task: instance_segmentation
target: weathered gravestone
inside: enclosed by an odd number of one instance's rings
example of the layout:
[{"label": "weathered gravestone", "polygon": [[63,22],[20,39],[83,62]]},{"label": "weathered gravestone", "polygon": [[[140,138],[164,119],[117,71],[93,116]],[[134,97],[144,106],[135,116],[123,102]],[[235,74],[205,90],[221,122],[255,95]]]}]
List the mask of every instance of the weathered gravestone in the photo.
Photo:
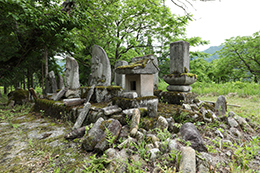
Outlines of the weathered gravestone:
[{"label": "weathered gravestone", "polygon": [[227,103],[225,97],[222,95],[220,95],[217,100],[216,104],[215,105],[215,110],[217,115],[225,115],[226,113],[227,107]]},{"label": "weathered gravestone", "polygon": [[47,93],[56,93],[57,87],[57,85],[54,72],[52,71],[48,73],[46,77],[45,86],[45,93],[47,96]]},{"label": "weathered gravestone", "polygon": [[[114,85],[118,86],[122,86],[120,87],[125,88],[125,74],[119,74],[115,72],[115,74]],[[120,66],[128,65],[128,62],[121,60],[120,61],[116,61],[115,65],[115,69]]]},{"label": "weathered gravestone", "polygon": [[193,93],[190,92],[192,88],[190,85],[194,83],[197,79],[197,75],[190,73],[189,72],[189,43],[184,41],[178,41],[170,44],[170,74],[164,75],[163,78],[165,82],[169,84],[167,87],[168,92],[164,92],[160,93],[160,97],[161,97],[163,102],[167,102],[171,104],[176,104],[180,105],[184,103],[192,103],[194,99],[195,99],[197,95]]},{"label": "weathered gravestone", "polygon": [[169,91],[189,92],[192,89],[190,85],[194,83],[197,79],[197,76],[193,74],[189,73],[189,43],[184,41],[178,41],[170,44],[170,74],[168,75],[163,76],[163,80],[164,79],[166,83],[170,84],[167,88],[168,92]]},{"label": "weathered gravestone", "polygon": [[64,86],[63,77],[59,74],[58,73],[57,80],[57,85],[58,89],[60,89],[64,88]]},{"label": "weathered gravestone", "polygon": [[66,57],[66,62],[65,79],[65,86],[69,89],[78,89],[80,87],[79,78],[79,67],[77,62],[74,58],[70,57]]},{"label": "weathered gravestone", "polygon": [[111,69],[110,62],[104,49],[99,46],[95,45],[94,44],[92,52],[91,67],[91,75],[89,85],[106,86],[112,85],[111,84]]}]

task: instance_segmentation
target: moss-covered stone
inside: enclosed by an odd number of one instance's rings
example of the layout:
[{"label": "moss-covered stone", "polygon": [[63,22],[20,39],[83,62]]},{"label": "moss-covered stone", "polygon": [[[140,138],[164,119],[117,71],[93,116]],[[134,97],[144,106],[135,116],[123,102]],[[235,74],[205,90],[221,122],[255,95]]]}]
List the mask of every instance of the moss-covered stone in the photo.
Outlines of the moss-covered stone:
[{"label": "moss-covered stone", "polygon": [[143,108],[138,108],[140,112],[141,117],[143,117],[147,116],[148,112],[147,113],[147,109]]},{"label": "moss-covered stone", "polygon": [[154,128],[156,120],[157,120],[157,118],[147,117],[143,117],[142,119],[141,117],[140,124],[140,128],[142,128],[148,131]]},{"label": "moss-covered stone", "polygon": [[167,74],[163,76],[168,77],[175,77],[175,78],[183,76],[187,76],[193,78],[193,76],[196,80],[198,76],[198,75],[191,73],[175,73],[171,74]]},{"label": "moss-covered stone", "polygon": [[162,102],[170,104],[173,104],[182,105],[183,103],[188,104],[192,103],[195,98],[197,97],[197,94],[188,92],[177,92],[169,91],[167,92],[162,92],[161,95]]},{"label": "moss-covered stone", "polygon": [[29,101],[29,91],[21,89],[16,89],[16,90],[9,93],[8,96],[8,103],[6,104],[9,104],[11,100],[15,101],[15,104],[23,105],[21,104],[25,103]]},{"label": "moss-covered stone", "polygon": [[146,106],[144,102],[149,101],[147,100],[157,99],[157,97],[155,96],[147,96],[145,97],[139,97],[131,99],[129,98],[118,97],[114,97],[112,100],[113,105],[117,105],[123,109],[127,109],[141,107]]},{"label": "moss-covered stone", "polygon": [[120,66],[116,68],[118,69],[134,69],[132,68],[138,67],[145,68],[146,65],[149,60],[150,59],[143,59],[132,63],[128,65]]},{"label": "moss-covered stone", "polygon": [[76,113],[73,113],[72,108],[74,107],[66,106],[62,103],[63,102],[44,99],[37,99],[35,100],[35,104],[33,110],[33,111],[43,113],[44,116],[49,116],[49,117],[61,119],[67,121],[75,122],[77,118]]},{"label": "moss-covered stone", "polygon": [[[100,102],[107,102],[110,98],[118,96],[118,95],[122,90],[123,89],[119,86],[95,86],[95,89],[90,101],[95,103]],[[90,89],[90,87],[88,86],[86,87],[81,87],[81,96],[80,96],[82,99],[87,97],[88,93]]]}]

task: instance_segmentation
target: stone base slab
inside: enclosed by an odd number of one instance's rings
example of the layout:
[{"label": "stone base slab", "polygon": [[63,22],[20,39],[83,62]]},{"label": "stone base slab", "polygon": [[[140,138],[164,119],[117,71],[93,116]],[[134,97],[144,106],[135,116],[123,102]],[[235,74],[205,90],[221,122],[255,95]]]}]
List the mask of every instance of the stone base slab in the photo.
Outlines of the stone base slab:
[{"label": "stone base slab", "polygon": [[187,86],[173,85],[169,85],[169,87],[168,85],[166,89],[169,91],[174,91],[187,92],[191,91],[192,87],[191,86]]},{"label": "stone base slab", "polygon": [[165,91],[167,92],[162,92],[158,95],[160,95],[160,101],[164,102],[162,103],[175,104],[180,105],[185,104],[189,104],[193,103],[193,101],[197,96],[197,94],[189,92],[181,92],[169,91]]}]

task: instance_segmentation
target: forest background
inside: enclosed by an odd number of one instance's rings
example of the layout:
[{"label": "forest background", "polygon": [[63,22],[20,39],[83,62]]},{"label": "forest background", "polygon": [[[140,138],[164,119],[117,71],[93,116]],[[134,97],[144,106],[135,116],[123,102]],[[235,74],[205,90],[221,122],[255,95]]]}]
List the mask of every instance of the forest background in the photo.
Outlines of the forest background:
[{"label": "forest background", "polygon": [[[112,69],[114,69],[114,63],[118,60],[125,60],[129,62],[131,58],[148,54],[153,54],[158,58],[160,70],[159,76],[169,73],[169,47],[171,42],[182,40],[189,42],[191,47],[208,44],[209,42],[198,37],[186,38],[186,28],[193,19],[192,14],[187,13],[183,16],[173,14],[169,8],[165,4],[165,0],[90,0],[86,1],[82,0],[73,1],[49,0],[0,0],[0,24],[1,28],[0,35],[0,40],[2,44],[0,46],[0,86],[3,86],[5,95],[13,88],[20,87],[25,89],[32,87],[36,89],[40,94],[44,86],[44,80],[47,73],[52,70],[57,74],[63,74],[64,68],[58,64],[55,56],[71,56],[78,60],[80,72],[80,82],[82,86],[86,86],[88,81],[88,77],[91,71],[90,62],[92,50],[92,46],[96,44],[104,48],[111,62]],[[218,56],[218,58],[212,58],[211,52],[190,52],[190,72],[198,75],[198,81],[192,86],[194,92],[201,94],[208,89],[212,89],[219,84],[223,84],[224,92],[238,92],[235,88],[242,89],[249,88],[251,86],[257,90],[248,89],[242,94],[248,94],[245,92],[259,92],[258,85],[260,74],[260,42],[259,31],[249,36],[240,36],[229,38],[220,46],[217,52],[212,56]],[[160,79],[159,88],[165,90],[165,83]],[[214,92],[222,94],[219,87]],[[172,1],[177,8],[184,8],[177,5]]]}]

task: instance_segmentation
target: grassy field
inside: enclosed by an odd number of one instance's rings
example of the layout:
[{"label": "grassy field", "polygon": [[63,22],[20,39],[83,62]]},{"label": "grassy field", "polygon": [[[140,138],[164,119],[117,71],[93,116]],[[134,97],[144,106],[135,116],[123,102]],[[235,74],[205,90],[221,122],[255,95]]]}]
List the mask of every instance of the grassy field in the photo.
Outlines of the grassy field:
[{"label": "grassy field", "polygon": [[[228,106],[228,113],[229,111],[233,111],[237,114],[245,118],[249,118],[253,121],[258,122],[256,123],[260,124],[260,95],[256,96],[240,97],[237,95],[234,96],[226,95],[225,96],[228,104],[236,105],[240,105],[241,107]],[[197,98],[204,101],[213,101],[215,102],[217,100],[218,96],[206,95],[201,95]]]},{"label": "grassy field", "polygon": [[[205,101],[212,101],[216,102],[218,96],[223,95],[226,97],[228,104],[236,105],[240,105],[242,107],[238,107],[228,106],[228,111],[233,111],[239,115],[243,117],[246,117],[251,119],[254,121],[258,122],[260,125],[260,84],[255,83],[236,81],[238,82],[230,82],[222,84],[212,83],[201,82],[197,82],[192,85],[192,92],[199,94],[198,99]],[[160,80],[159,89],[166,91],[166,87],[169,85],[162,80]]]}]

